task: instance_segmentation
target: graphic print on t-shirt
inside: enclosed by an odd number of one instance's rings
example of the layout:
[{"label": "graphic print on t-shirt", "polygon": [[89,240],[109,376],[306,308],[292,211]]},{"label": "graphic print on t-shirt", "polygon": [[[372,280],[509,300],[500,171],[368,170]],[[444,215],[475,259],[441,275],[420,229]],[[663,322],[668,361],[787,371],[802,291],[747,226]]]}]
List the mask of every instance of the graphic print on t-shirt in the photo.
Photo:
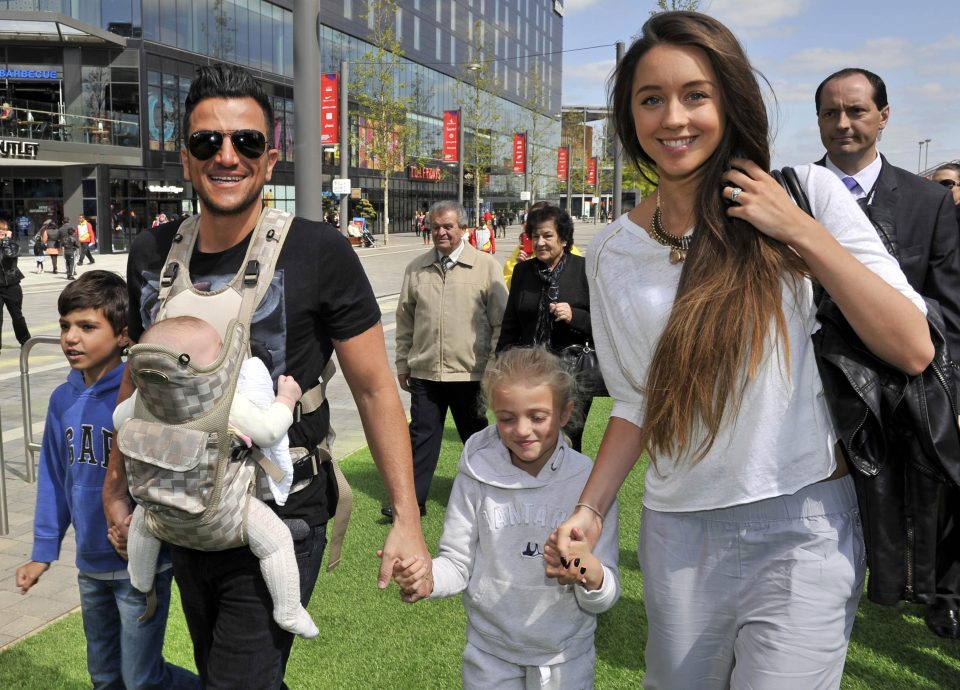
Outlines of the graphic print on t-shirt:
[{"label": "graphic print on t-shirt", "polygon": [[[284,271],[278,268],[275,272],[271,284],[253,316],[251,326],[251,353],[263,360],[274,380],[286,372],[287,353],[286,348],[287,341],[285,304],[282,298],[284,291]],[[160,306],[158,301],[159,291],[160,273],[155,271],[147,271],[143,273],[143,285],[140,297],[140,316],[145,329],[152,325]],[[201,275],[193,276],[193,284],[195,289],[202,292],[215,292],[223,288],[234,278],[235,273],[211,276]]]}]

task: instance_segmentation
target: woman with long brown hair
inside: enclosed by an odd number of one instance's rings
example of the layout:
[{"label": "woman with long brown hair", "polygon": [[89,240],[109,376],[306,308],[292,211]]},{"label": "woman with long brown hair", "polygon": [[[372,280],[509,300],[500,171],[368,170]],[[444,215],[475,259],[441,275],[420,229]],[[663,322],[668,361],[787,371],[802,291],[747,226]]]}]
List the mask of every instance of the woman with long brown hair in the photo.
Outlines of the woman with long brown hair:
[{"label": "woman with long brown hair", "polygon": [[616,493],[644,450],[649,452],[639,550],[648,623],[645,686],[660,688],[837,688],[864,576],[864,550],[854,491],[825,406],[810,336],[817,329],[812,280],[829,292],[861,339],[876,355],[909,374],[920,373],[934,356],[922,304],[839,179],[824,169],[806,164],[796,169],[817,219],[803,214],[771,176],[767,117],[758,81],[737,39],[718,21],[698,13],[670,12],[652,16],[617,68],[611,83],[612,121],[627,154],[659,175],[658,192],[602,231],[589,246],[587,266],[594,336],[606,384],[615,402],[592,474],[573,513],[552,537],[546,551],[547,573],[569,583],[575,576],[564,564],[571,538],[597,539]]}]

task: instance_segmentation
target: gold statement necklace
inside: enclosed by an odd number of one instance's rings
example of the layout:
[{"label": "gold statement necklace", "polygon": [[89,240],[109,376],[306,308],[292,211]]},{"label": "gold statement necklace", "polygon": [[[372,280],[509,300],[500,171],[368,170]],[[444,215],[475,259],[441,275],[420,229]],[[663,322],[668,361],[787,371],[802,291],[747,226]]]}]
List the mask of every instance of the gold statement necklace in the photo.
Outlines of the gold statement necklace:
[{"label": "gold statement necklace", "polygon": [[660,199],[660,189],[658,185],[657,190],[657,205],[652,219],[651,228],[648,233],[655,241],[664,246],[670,247],[669,260],[671,264],[675,264],[684,262],[692,240],[693,234],[681,236],[671,234],[663,227]]}]

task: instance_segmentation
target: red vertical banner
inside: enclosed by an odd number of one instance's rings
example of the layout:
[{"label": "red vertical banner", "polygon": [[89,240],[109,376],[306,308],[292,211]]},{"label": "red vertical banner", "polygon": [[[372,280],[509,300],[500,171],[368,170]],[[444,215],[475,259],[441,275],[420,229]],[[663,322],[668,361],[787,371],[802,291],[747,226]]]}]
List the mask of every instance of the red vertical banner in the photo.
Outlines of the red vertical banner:
[{"label": "red vertical banner", "polygon": [[586,186],[595,186],[597,183],[597,157],[590,157],[587,162],[587,175]]},{"label": "red vertical banner", "polygon": [[513,143],[513,172],[516,174],[522,174],[526,172],[526,133],[515,133]]},{"label": "red vertical banner", "polygon": [[339,144],[339,119],[338,115],[339,97],[339,73],[322,73],[321,78],[321,143],[324,146]]},{"label": "red vertical banner", "polygon": [[569,169],[569,146],[562,146],[558,148],[557,167],[557,176],[559,180],[565,181],[568,179]]},{"label": "red vertical banner", "polygon": [[460,158],[459,143],[460,111],[456,110],[444,111],[443,132],[443,162],[459,162]]}]

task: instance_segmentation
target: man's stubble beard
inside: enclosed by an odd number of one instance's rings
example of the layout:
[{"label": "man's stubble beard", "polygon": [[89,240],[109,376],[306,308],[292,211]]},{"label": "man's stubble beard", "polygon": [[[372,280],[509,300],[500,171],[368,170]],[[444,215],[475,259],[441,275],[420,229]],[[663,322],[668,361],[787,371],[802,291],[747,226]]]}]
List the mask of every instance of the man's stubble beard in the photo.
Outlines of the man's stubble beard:
[{"label": "man's stubble beard", "polygon": [[196,186],[195,188],[198,197],[203,204],[204,210],[210,213],[217,215],[230,217],[239,216],[246,212],[251,206],[261,199],[262,190],[262,186],[252,192],[237,205],[233,207],[225,207],[215,204],[206,191]]}]

